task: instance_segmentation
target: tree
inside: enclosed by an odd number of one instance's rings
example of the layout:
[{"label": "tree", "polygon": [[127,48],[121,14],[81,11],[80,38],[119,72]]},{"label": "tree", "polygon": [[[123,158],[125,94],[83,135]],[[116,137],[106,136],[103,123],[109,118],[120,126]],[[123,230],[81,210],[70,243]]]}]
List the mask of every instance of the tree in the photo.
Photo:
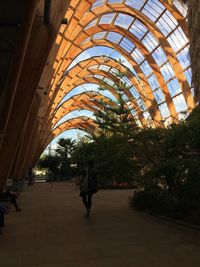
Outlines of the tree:
[{"label": "tree", "polygon": [[53,174],[55,178],[57,176],[59,172],[60,158],[58,155],[44,155],[44,156],[40,158],[37,164],[39,168],[44,168],[49,169]]},{"label": "tree", "polygon": [[75,141],[71,140],[73,139],[65,138],[60,138],[57,143],[58,147],[56,150],[56,152],[57,154],[60,159],[60,177],[63,178],[70,175],[71,173],[70,160],[72,151],[73,151],[75,145]]},{"label": "tree", "polygon": [[[118,79],[118,81],[113,87],[116,93],[117,97],[117,101],[112,101],[112,105],[107,105],[109,104],[101,100],[96,102],[101,105],[101,109],[97,112],[93,114],[95,115],[100,130],[100,134],[104,134],[108,136],[117,135],[126,136],[130,136],[133,131],[138,128],[137,127],[135,121],[131,113],[132,109],[126,104],[123,98],[123,94],[130,89],[124,81],[125,74],[118,72],[116,75]],[[103,91],[107,89],[105,84],[98,88],[100,89],[98,90]]]}]

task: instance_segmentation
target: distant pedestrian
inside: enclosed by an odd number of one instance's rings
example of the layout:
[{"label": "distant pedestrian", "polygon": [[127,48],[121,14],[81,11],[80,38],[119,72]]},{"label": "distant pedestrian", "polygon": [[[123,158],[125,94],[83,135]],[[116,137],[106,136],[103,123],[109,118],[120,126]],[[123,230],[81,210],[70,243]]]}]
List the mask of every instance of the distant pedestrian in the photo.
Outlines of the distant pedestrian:
[{"label": "distant pedestrian", "polygon": [[53,173],[50,169],[48,172],[48,179],[50,183],[50,191],[53,192],[53,179],[54,181]]},{"label": "distant pedestrian", "polygon": [[97,177],[96,173],[94,169],[94,162],[90,161],[86,163],[88,164],[87,165],[86,168],[83,170],[82,175],[80,187],[80,195],[82,198],[83,203],[87,210],[87,212],[86,216],[89,217],[91,211],[92,203],[92,198],[93,194],[97,192]]}]

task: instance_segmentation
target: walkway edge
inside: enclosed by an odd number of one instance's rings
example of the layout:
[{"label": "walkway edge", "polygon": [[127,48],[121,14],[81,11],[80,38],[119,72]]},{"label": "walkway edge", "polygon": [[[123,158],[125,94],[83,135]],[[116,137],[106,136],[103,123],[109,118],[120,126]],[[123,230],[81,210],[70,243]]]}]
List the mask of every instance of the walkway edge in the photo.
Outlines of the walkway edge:
[{"label": "walkway edge", "polygon": [[165,221],[178,225],[194,230],[198,231],[200,234],[200,227],[196,225],[190,224],[177,220],[175,220],[171,218],[159,215],[153,214],[150,215],[152,216]]}]

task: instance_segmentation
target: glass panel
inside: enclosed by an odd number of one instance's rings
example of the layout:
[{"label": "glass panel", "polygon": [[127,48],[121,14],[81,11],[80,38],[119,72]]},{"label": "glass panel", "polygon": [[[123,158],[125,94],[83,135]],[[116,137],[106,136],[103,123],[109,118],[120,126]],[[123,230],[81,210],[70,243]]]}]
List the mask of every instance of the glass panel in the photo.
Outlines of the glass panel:
[{"label": "glass panel", "polygon": [[195,96],[195,89],[193,88],[191,88],[191,92],[193,97]]},{"label": "glass panel", "polygon": [[153,51],[159,44],[157,40],[154,36],[154,34],[153,36],[150,32],[143,38],[142,42],[146,47],[150,53],[151,51],[152,53],[152,49]]},{"label": "glass panel", "polygon": [[96,74],[96,75],[93,76],[96,78],[102,80],[104,77],[101,75]]},{"label": "glass panel", "polygon": [[143,114],[144,118],[148,120],[152,119],[150,113],[147,111],[143,112]]},{"label": "glass panel", "polygon": [[106,0],[96,0],[94,4],[92,5],[91,9],[98,8],[96,7],[103,6],[105,4]]},{"label": "glass panel", "polygon": [[119,45],[128,52],[131,53],[129,52],[133,52],[131,51],[135,48],[134,44],[127,38],[125,36],[120,43]]},{"label": "glass panel", "polygon": [[147,61],[145,60],[141,65],[140,67],[145,75],[146,76],[148,77],[152,72],[152,69]]},{"label": "glass panel", "polygon": [[140,10],[143,5],[144,5],[144,1],[142,0],[126,0],[125,3],[128,7],[129,6],[133,7],[138,10]]},{"label": "glass panel", "polygon": [[169,62],[168,62],[160,68],[160,70],[162,74],[165,81],[167,81],[175,76],[174,72]]},{"label": "glass panel", "polygon": [[184,69],[190,65],[190,60],[189,51],[189,47],[185,47],[178,55],[177,53],[177,57],[180,63]]},{"label": "glass panel", "polygon": [[140,21],[136,20],[135,21],[131,26],[129,30],[129,31],[139,39],[140,39],[145,35],[148,30]]},{"label": "glass panel", "polygon": [[175,105],[175,108],[177,112],[181,112],[182,111],[187,110],[187,105],[185,100],[182,94],[181,94],[177,96],[172,99]]},{"label": "glass panel", "polygon": [[161,47],[158,47],[154,52],[153,54],[152,52],[152,55],[158,65],[159,66],[163,64],[163,63],[167,61],[167,58],[165,53]]},{"label": "glass panel", "polygon": [[173,3],[183,16],[186,17],[187,13],[187,5],[182,3],[180,0],[174,0]]},{"label": "glass panel", "polygon": [[128,79],[128,76],[127,78],[126,76],[122,78],[122,81],[126,83],[124,84],[129,87],[132,86],[132,82]]},{"label": "glass panel", "polygon": [[137,114],[135,110],[131,110],[132,115],[134,116],[138,115]]},{"label": "glass panel", "polygon": [[139,64],[143,61],[144,61],[145,58],[144,57],[142,53],[136,48],[135,48],[131,55],[135,61]]},{"label": "glass panel", "polygon": [[163,11],[166,8],[157,0],[158,1],[154,0],[149,0],[142,10],[143,15],[144,14],[153,21],[155,22],[160,15]]},{"label": "glass panel", "polygon": [[106,38],[106,39],[118,44],[122,38],[122,35],[118,33],[114,32],[109,32],[109,33]]},{"label": "glass panel", "polygon": [[151,87],[153,91],[158,88],[159,88],[159,84],[155,76],[153,75],[151,75],[148,79],[148,81],[150,85],[150,87]]},{"label": "glass panel", "polygon": [[118,74],[118,70],[114,68],[113,67],[110,71],[110,73],[114,74],[114,75]]},{"label": "glass panel", "polygon": [[104,78],[104,82],[105,82],[109,85],[113,86],[115,84],[113,80],[112,82],[112,80],[108,78]]},{"label": "glass panel", "polygon": [[111,3],[118,4],[122,3],[123,0],[109,0],[108,3],[113,4]]},{"label": "glass panel", "polygon": [[190,67],[189,69],[187,69],[184,73],[188,82],[191,87],[192,85],[192,71]]},{"label": "glass panel", "polygon": [[101,17],[99,24],[111,24],[115,15],[115,13],[108,13],[110,14],[106,14]]},{"label": "glass panel", "polygon": [[155,99],[157,102],[159,104],[165,100],[164,94],[163,93],[161,89],[160,88],[155,91],[153,93],[155,97]]},{"label": "glass panel", "polygon": [[188,43],[188,40],[184,33],[180,27],[178,27],[167,39],[174,50],[176,51],[182,48],[184,45]]},{"label": "glass panel", "polygon": [[179,84],[176,78],[172,80],[167,84],[171,97],[172,97],[177,94],[181,92],[181,89]]},{"label": "glass panel", "polygon": [[101,32],[99,32],[95,34],[94,34],[92,39],[104,39],[105,36],[107,32],[105,31]]},{"label": "glass panel", "polygon": [[135,98],[138,99],[140,95],[139,94],[137,90],[133,85],[130,89],[130,91]]},{"label": "glass panel", "polygon": [[166,103],[162,103],[164,104],[159,105],[159,109],[161,113],[163,119],[164,117],[164,119],[170,116],[170,113]]},{"label": "glass panel", "polygon": [[166,36],[178,25],[177,21],[175,19],[167,9],[166,11],[163,15],[156,23],[156,24],[162,33]]},{"label": "glass panel", "polygon": [[188,117],[189,113],[187,112],[183,112],[185,113],[179,113],[178,116],[179,120],[184,120]]},{"label": "glass panel", "polygon": [[110,68],[109,66],[105,65],[100,65],[99,68],[101,70],[109,72]]},{"label": "glass panel", "polygon": [[128,29],[132,22],[133,22],[134,18],[126,14],[119,13],[114,23],[114,25],[121,27],[125,29]]},{"label": "glass panel", "polygon": [[138,105],[141,109],[141,110],[145,111],[146,109],[146,107],[142,99],[140,98],[138,99],[136,100],[138,101],[136,101]]},{"label": "glass panel", "polygon": [[123,102],[128,102],[129,100],[128,96],[124,93],[123,92],[122,99],[125,101]]}]

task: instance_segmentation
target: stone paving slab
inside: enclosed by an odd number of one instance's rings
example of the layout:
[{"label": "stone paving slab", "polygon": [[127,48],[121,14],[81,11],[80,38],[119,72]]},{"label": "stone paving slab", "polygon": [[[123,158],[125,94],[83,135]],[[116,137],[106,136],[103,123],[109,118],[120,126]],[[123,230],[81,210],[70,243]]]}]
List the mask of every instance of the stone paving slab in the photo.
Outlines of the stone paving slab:
[{"label": "stone paving slab", "polygon": [[19,200],[22,212],[18,213],[13,210],[10,214],[6,215],[6,226],[0,239],[0,267],[118,267],[200,267],[200,234],[192,230],[160,221],[146,214],[137,212],[130,207],[128,199],[132,194],[132,190],[107,190],[98,192],[94,197],[94,206],[92,214],[88,220],[85,216],[85,211],[81,202],[78,191],[76,191],[74,183],[54,183],[54,191],[50,192],[48,183],[36,184],[26,189],[22,194]]}]

